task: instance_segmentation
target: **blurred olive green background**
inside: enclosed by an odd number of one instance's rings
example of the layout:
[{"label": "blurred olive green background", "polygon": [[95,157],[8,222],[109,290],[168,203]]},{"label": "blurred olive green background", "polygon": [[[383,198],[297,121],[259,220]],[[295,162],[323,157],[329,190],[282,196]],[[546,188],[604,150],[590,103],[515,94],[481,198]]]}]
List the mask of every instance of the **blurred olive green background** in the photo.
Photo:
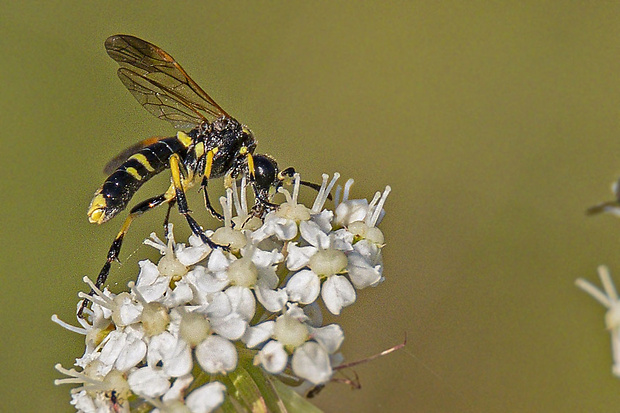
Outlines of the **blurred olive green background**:
[{"label": "blurred olive green background", "polygon": [[[611,197],[608,187],[620,172],[620,2],[403,2],[399,3],[259,2],[6,2],[0,8],[0,88],[2,270],[0,352],[0,411],[69,411],[69,386],[53,387],[55,362],[69,367],[82,350],[82,339],[50,322],[53,313],[70,322],[83,275],[96,276],[123,217],[100,227],[88,224],[85,212],[93,192],[103,182],[102,165],[124,147],[152,135],[171,135],[175,131],[140,108],[116,77],[116,64],[104,53],[103,40],[114,33],[135,34],[164,48],[229,112],[251,127],[259,139],[259,151],[273,154],[283,166],[294,165],[306,180],[320,181],[322,171],[355,178],[354,197],[369,197],[389,183],[393,189],[386,206],[385,284],[359,293],[358,302],[337,319],[347,332],[343,352],[350,362],[372,355],[408,339],[406,349],[355,368],[363,387],[354,391],[342,384],[329,385],[315,400],[325,411],[510,412],[534,411],[611,412],[620,410],[620,380],[612,376],[609,338],[603,324],[603,307],[573,286],[577,276],[597,281],[596,266],[607,263],[620,283],[620,221],[612,216],[584,217],[584,208]],[[130,231],[121,258],[125,265],[112,267],[111,287],[118,289],[137,273],[137,259],[156,255],[140,241],[162,225],[164,210],[144,216]],[[141,200],[166,188],[166,175],[139,191]],[[189,198],[199,221],[211,226],[196,194]],[[188,228],[175,216],[180,236]]]}]

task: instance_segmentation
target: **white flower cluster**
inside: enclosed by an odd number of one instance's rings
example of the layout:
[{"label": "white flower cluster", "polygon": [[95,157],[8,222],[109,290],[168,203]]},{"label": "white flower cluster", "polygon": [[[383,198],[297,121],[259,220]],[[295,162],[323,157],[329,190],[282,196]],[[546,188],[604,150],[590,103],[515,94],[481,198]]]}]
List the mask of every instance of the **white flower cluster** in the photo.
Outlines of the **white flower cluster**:
[{"label": "white flower cluster", "polygon": [[576,285],[601,303],[607,310],[605,317],[605,324],[611,335],[611,342],[613,362],[612,368],[612,372],[616,377],[620,377],[620,300],[610,275],[607,267],[603,266],[599,266],[598,271],[599,275],[604,291],[601,291],[589,282],[581,278],[576,280]]},{"label": "white flower cluster", "polygon": [[382,249],[385,237],[377,227],[390,187],[370,200],[348,198],[353,179],[336,189],[335,212],[323,208],[339,176],[335,174],[329,183],[326,174],[313,206],[309,208],[297,202],[300,184],[299,175],[294,176],[293,194],[280,188],[287,201],[261,219],[248,212],[245,181],[239,194],[235,186],[221,200],[225,217],[224,227],[206,233],[216,243],[229,246],[231,250],[211,249],[195,236],[191,236],[188,245],[175,242],[170,224],[166,243],[153,234],[145,243],[158,249],[163,255],[156,265],[148,260],[141,261],[137,281],[129,284],[130,290],[119,294],[97,290],[89,279],[84,280],[96,291],[86,320],[80,319],[81,328],[71,326],[53,317],[54,321],[86,337],[86,352],[74,364],[82,370],[56,368],[69,378],[56,380],[57,384],[70,383],[80,385],[72,390],[72,403],[79,412],[128,411],[135,399],[152,406],[154,412],[209,412],[221,405],[230,391],[231,376],[240,365],[261,367],[263,374],[318,385],[326,384],[343,358],[338,351],[344,339],[343,329],[337,324],[323,325],[319,296],[327,311],[336,315],[356,301],[356,290],[377,285],[383,281]]}]

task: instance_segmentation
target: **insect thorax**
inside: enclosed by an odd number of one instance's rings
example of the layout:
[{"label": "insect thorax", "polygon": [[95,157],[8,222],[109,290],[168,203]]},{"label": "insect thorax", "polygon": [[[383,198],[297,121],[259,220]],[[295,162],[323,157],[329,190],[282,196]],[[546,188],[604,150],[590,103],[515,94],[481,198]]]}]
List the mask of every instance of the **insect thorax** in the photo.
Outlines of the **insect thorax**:
[{"label": "insect thorax", "polygon": [[219,178],[229,172],[235,175],[239,172],[246,161],[246,153],[253,153],[256,146],[256,142],[252,133],[248,128],[232,118],[222,117],[210,124],[204,124],[189,133],[196,143],[202,142],[205,147],[205,156],[208,151],[214,151],[213,161],[210,178]]}]

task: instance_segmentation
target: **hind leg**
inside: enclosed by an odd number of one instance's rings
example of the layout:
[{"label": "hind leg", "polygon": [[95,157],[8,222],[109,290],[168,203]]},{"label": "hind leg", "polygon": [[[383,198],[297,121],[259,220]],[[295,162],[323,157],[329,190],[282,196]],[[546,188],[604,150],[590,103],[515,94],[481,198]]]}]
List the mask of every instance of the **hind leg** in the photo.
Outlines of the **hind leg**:
[{"label": "hind leg", "polygon": [[[118,261],[118,257],[120,253],[124,237],[134,219],[146,212],[155,208],[160,205],[167,203],[171,206],[174,202],[174,196],[169,195],[170,190],[165,193],[141,202],[131,209],[130,213],[126,219],[108,251],[106,262],[102,268],[98,276],[95,284],[97,288],[101,288],[107,279],[109,274],[112,261]],[[88,303],[88,299],[84,299],[77,313],[78,317],[82,317],[83,311]],[[89,296],[93,295],[95,291],[91,290]],[[168,214],[165,220],[168,221]]]}]

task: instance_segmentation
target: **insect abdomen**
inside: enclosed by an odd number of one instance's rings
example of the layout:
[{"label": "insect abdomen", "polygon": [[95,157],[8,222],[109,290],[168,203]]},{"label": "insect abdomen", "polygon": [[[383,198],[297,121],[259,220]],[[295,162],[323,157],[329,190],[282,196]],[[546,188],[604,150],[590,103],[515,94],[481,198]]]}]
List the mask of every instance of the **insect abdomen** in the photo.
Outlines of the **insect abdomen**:
[{"label": "insect abdomen", "polygon": [[141,149],[130,157],[112,173],[95,193],[88,210],[89,222],[100,224],[106,222],[125,208],[138,189],[151,178],[169,167],[169,158],[174,152],[185,158],[187,151],[187,142],[183,142],[177,137],[170,137],[158,141]]}]

